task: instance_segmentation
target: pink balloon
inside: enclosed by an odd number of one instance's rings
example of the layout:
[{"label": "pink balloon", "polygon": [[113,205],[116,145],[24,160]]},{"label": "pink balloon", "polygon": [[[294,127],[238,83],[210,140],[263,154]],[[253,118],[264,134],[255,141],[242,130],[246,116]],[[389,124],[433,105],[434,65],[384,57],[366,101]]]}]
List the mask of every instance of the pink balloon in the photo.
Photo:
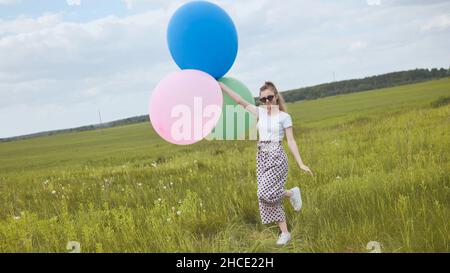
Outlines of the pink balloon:
[{"label": "pink balloon", "polygon": [[149,109],[149,114],[151,123],[156,132],[164,139],[171,143],[179,145],[185,145],[192,144],[201,140],[205,137],[210,134],[215,127],[221,115],[223,99],[221,88],[216,80],[208,74],[198,70],[186,69],[166,76],[157,86],[154,90],[150,100]]}]

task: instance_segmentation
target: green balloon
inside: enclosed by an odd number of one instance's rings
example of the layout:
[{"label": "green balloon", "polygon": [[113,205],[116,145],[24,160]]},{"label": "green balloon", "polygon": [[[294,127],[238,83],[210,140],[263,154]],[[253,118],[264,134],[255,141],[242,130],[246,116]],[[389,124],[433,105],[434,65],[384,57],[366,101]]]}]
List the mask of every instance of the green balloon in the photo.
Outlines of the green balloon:
[{"label": "green balloon", "polygon": [[[223,92],[223,104],[222,113],[216,126],[209,137],[212,137],[218,140],[234,140],[245,139],[247,133],[256,122],[256,117],[232,100],[230,96]],[[229,77],[224,77],[218,80],[223,83],[239,95],[246,101],[254,105],[255,105],[255,100],[249,89],[241,82],[236,79]]]}]

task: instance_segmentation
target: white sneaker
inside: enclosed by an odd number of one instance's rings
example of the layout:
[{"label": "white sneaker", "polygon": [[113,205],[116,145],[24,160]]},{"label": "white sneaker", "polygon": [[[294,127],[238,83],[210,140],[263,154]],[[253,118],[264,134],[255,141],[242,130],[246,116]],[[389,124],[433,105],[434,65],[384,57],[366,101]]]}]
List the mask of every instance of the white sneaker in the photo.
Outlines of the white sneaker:
[{"label": "white sneaker", "polygon": [[300,210],[302,206],[302,202],[301,195],[299,187],[295,187],[291,189],[292,192],[292,196],[290,198],[290,202],[293,207],[295,211],[300,211]]},{"label": "white sneaker", "polygon": [[284,245],[289,241],[291,240],[291,234],[289,232],[287,233],[282,232],[280,236],[279,237],[279,238],[276,243],[278,245]]}]

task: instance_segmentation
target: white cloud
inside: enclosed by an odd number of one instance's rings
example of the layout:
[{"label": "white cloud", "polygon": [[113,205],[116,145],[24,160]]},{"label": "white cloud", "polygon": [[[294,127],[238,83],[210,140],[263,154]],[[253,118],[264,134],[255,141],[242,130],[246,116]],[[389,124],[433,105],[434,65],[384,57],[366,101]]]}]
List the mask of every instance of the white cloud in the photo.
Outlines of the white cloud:
[{"label": "white cloud", "polygon": [[436,16],[425,22],[423,26],[421,28],[422,31],[439,30],[450,28],[450,15],[438,15],[440,16]]},{"label": "white cloud", "polygon": [[45,14],[37,18],[33,18],[22,16],[17,17],[15,20],[4,21],[0,19],[0,38],[2,35],[15,34],[22,34],[36,31],[55,26],[60,23],[62,18],[60,14]]},{"label": "white cloud", "polygon": [[368,0],[366,1],[369,6],[378,6],[382,4],[381,0]]},{"label": "white cloud", "polygon": [[8,5],[17,4],[21,2],[21,0],[0,0],[0,5]]},{"label": "white cloud", "polygon": [[66,0],[67,4],[70,6],[80,6],[81,4],[81,0]]},{"label": "white cloud", "polygon": [[364,49],[367,47],[367,43],[362,41],[355,41],[357,42],[352,42],[349,47],[350,52],[351,51],[354,51]]},{"label": "white cloud", "polygon": [[[165,42],[164,26],[168,19],[167,13],[161,9],[122,18],[112,16],[85,23],[73,23],[55,20],[41,26],[34,26],[32,22],[48,22],[39,17],[24,25],[24,17],[12,22],[0,24],[0,28],[7,29],[13,33],[0,38],[0,97],[8,97],[8,100],[0,100],[0,108],[16,104],[31,104],[77,102],[94,98],[101,100],[103,95],[111,96],[129,93],[149,92],[159,79],[171,70],[178,69],[171,61]],[[141,114],[146,108],[141,108]]]},{"label": "white cloud", "polygon": [[123,3],[124,1],[126,5],[129,10],[133,9],[133,0],[123,0]]},{"label": "white cloud", "polygon": [[190,0],[170,1],[170,3],[166,0],[122,0],[126,6],[128,10],[134,10],[140,8],[155,8],[162,7],[168,4],[171,5],[174,3],[179,2],[183,2],[192,1]]}]

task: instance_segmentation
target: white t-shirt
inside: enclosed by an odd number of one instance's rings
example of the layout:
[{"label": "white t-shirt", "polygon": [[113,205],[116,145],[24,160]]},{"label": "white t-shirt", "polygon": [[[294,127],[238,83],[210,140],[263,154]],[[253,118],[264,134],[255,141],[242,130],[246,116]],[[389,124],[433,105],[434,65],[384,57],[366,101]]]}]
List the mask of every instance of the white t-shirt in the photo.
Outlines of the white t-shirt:
[{"label": "white t-shirt", "polygon": [[278,111],[278,113],[269,115],[266,108],[259,106],[258,109],[258,116],[259,116],[258,120],[257,125],[259,136],[259,141],[282,141],[284,136],[284,129],[292,126],[292,120],[291,116],[287,113],[282,111]]}]

